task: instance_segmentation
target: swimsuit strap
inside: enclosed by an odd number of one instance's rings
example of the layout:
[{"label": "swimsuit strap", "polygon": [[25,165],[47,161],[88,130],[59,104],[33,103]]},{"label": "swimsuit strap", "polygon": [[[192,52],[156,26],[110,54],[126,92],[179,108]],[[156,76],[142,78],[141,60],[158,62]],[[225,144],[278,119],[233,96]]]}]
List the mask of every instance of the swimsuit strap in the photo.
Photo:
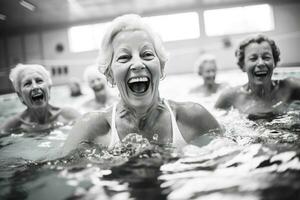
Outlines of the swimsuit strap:
[{"label": "swimsuit strap", "polygon": [[171,116],[172,133],[173,139],[172,144],[173,142],[173,146],[178,147],[182,147],[186,145],[187,143],[184,139],[178,127],[176,119],[172,110],[167,100],[165,99],[163,99],[164,104],[165,104],[169,111]]},{"label": "swimsuit strap", "polygon": [[120,142],[120,140],[117,132],[116,125],[116,111],[117,103],[114,103],[112,108],[112,112],[111,127],[111,139],[110,143],[108,147],[109,149],[113,148],[116,143]]}]

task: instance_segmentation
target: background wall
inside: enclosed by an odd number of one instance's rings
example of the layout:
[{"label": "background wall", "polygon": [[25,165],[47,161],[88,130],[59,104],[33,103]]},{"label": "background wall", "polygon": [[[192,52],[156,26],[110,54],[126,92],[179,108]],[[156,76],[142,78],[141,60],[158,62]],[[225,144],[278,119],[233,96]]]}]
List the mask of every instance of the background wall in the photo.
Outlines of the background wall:
[{"label": "background wall", "polygon": [[[97,56],[97,51],[91,51],[79,53],[73,53],[69,51],[68,28],[51,30],[42,30],[38,32],[7,36],[0,39],[0,89],[1,93],[11,92],[11,87],[8,78],[8,69],[18,63],[38,63],[43,65],[51,72],[54,84],[63,84],[67,82],[69,77],[77,77],[81,79],[85,67],[92,64],[95,60]],[[193,40],[186,40],[166,43],[166,47],[170,54],[170,57],[166,67],[166,74],[188,73],[193,72],[194,66],[194,62],[201,53],[206,52],[215,54],[219,65],[219,70],[236,69],[234,54],[235,49],[238,44],[246,35],[242,34],[218,37],[207,37],[204,32],[203,9],[191,10],[198,11],[200,20],[199,19],[201,35],[200,38]],[[299,3],[279,4],[272,5],[275,19],[275,30],[265,33],[274,39],[279,45],[281,52],[281,66],[300,66],[300,11],[300,1]],[[230,41],[232,45],[227,48],[224,44],[225,39]],[[59,46],[63,46],[63,50],[59,52]]]}]

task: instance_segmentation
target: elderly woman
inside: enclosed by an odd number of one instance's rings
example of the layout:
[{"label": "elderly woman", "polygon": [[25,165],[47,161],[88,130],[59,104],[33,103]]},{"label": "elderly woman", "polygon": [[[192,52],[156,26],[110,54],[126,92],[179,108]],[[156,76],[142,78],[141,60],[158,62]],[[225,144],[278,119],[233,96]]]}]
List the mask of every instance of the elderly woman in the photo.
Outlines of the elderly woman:
[{"label": "elderly woman", "polygon": [[236,108],[245,113],[251,114],[248,117],[259,118],[284,112],[291,101],[296,100],[300,100],[300,80],[295,78],[288,78],[276,81],[272,80],[273,71],[280,59],[280,53],[279,49],[273,40],[263,35],[256,35],[258,36],[251,37],[241,42],[236,52],[237,62],[242,71],[247,73],[248,81],[245,85],[240,86],[230,89],[222,94],[214,107],[225,109],[232,107]]},{"label": "elderly woman", "polygon": [[71,97],[78,97],[82,95],[81,87],[80,82],[80,80],[74,77],[70,78],[68,85],[69,86],[70,94]]},{"label": "elderly woman", "polygon": [[217,71],[217,67],[216,60],[215,56],[214,56],[210,54],[202,54],[198,59],[195,64],[195,68],[199,76],[202,76],[203,80],[203,84],[194,88],[189,92],[194,93],[200,93],[204,95],[205,96],[209,96],[215,93],[219,90],[225,87],[225,85],[223,84],[217,83],[215,82]]},{"label": "elderly woman", "polygon": [[19,130],[29,132],[41,131],[59,126],[71,121],[79,116],[78,112],[70,108],[61,108],[55,107],[49,104],[50,90],[52,82],[49,74],[43,66],[39,65],[27,65],[19,64],[14,68],[12,69],[9,76],[15,90],[18,96],[21,101],[27,108],[22,112],[13,117],[7,121],[1,126],[1,130],[5,132],[15,131]]},{"label": "elderly woman", "polygon": [[192,140],[200,135],[214,130],[218,131],[220,127],[216,120],[205,108],[198,104],[194,103],[179,103],[161,98],[159,94],[158,88],[160,80],[163,76],[167,56],[160,39],[142,20],[138,15],[124,15],[113,20],[105,35],[101,45],[99,62],[100,68],[104,73],[107,79],[112,85],[116,85],[120,93],[121,100],[105,111],[89,113],[76,123],[71,132],[72,137],[68,137],[64,146],[64,154],[68,153],[82,142],[87,141],[97,143],[110,148],[131,133],[136,133],[146,138],[150,141],[154,140],[160,144],[168,144],[172,143],[176,146],[181,146]]},{"label": "elderly woman", "polygon": [[83,104],[83,107],[89,110],[96,110],[107,107],[108,106],[113,104],[117,99],[117,97],[113,96],[109,90],[107,88],[107,83],[106,79],[104,75],[100,73],[96,66],[93,66],[93,65],[86,68],[84,74],[84,79],[92,90],[94,94],[94,98],[89,100]]}]

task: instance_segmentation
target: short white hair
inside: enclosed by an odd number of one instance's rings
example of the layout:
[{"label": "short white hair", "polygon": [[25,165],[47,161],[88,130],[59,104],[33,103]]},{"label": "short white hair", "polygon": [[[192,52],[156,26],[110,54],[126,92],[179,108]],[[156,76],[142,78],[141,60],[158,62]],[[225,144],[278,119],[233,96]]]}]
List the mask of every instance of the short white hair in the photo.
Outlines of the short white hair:
[{"label": "short white hair", "polygon": [[194,67],[195,72],[196,72],[201,75],[202,75],[203,70],[203,66],[205,62],[214,62],[216,65],[217,67],[216,58],[215,56],[211,54],[205,53],[206,54],[202,54],[196,61]]},{"label": "short white hair", "polygon": [[96,75],[102,79],[106,80],[106,78],[98,69],[96,65],[90,65],[89,67],[88,65],[84,71],[83,78],[85,82],[89,83],[90,79],[90,78],[93,74],[94,77]]},{"label": "short white hair", "polygon": [[111,65],[113,54],[112,42],[116,35],[124,31],[136,31],[138,30],[145,31],[153,41],[155,51],[157,55],[161,65],[162,70],[160,71],[164,72],[165,63],[168,59],[168,54],[165,49],[162,41],[159,35],[152,30],[147,24],[143,22],[141,16],[134,14],[127,14],[116,18],[112,21],[110,25],[107,29],[104,35],[100,48],[98,59],[98,65],[99,69],[106,77],[109,82],[113,85],[113,79],[111,71]]},{"label": "short white hair", "polygon": [[9,79],[10,79],[16,92],[19,92],[20,86],[20,76],[26,69],[30,69],[35,71],[41,74],[45,79],[45,81],[47,81],[49,85],[52,85],[52,81],[50,75],[50,74],[42,65],[34,64],[18,64],[13,68],[12,68],[9,75]]}]

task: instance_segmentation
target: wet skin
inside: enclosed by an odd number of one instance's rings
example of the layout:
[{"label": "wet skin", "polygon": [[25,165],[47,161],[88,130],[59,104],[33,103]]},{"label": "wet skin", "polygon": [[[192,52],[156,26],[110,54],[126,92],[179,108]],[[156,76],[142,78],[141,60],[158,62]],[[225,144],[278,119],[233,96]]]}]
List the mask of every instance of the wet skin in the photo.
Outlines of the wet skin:
[{"label": "wet skin", "polygon": [[272,50],[268,42],[264,41],[260,43],[250,43],[245,49],[244,65],[242,70],[247,73],[248,79],[248,83],[244,85],[229,90],[222,94],[216,104],[216,108],[222,108],[226,109],[232,106],[245,113],[257,115],[262,115],[272,113],[280,113],[284,112],[291,101],[300,99],[300,83],[299,79],[293,78],[289,78],[278,81],[272,81],[272,77],[275,66]]},{"label": "wet skin", "polygon": [[[162,70],[158,56],[156,54],[153,42],[146,32],[137,30],[138,31],[125,31],[118,33],[112,41],[113,51],[113,56],[111,66],[112,74],[121,96],[121,100],[117,103],[116,118],[116,126],[119,137],[121,140],[131,133],[137,133],[152,141],[154,134],[157,134],[159,143],[164,144],[169,143],[172,139],[172,130],[170,113],[160,97],[158,88]],[[87,114],[76,123],[71,132],[72,137],[68,138],[63,149],[65,155],[76,147],[83,141],[91,141],[103,145],[108,146],[110,142],[111,119],[112,115],[112,108],[96,113]],[[174,114],[183,137],[187,142],[191,140],[199,134],[207,132],[212,129],[216,129],[220,128],[217,122],[207,110],[198,104],[194,103],[178,103],[169,101],[172,110]]]},{"label": "wet skin", "polygon": [[39,71],[35,70],[29,68],[23,71],[19,76],[19,90],[17,93],[21,101],[27,108],[25,111],[16,115],[9,119],[0,127],[1,131],[6,132],[15,130],[32,131],[39,131],[49,129],[70,121],[78,117],[80,114],[71,108],[67,108],[63,109],[52,106],[48,103],[50,96],[50,86],[43,75]]}]

